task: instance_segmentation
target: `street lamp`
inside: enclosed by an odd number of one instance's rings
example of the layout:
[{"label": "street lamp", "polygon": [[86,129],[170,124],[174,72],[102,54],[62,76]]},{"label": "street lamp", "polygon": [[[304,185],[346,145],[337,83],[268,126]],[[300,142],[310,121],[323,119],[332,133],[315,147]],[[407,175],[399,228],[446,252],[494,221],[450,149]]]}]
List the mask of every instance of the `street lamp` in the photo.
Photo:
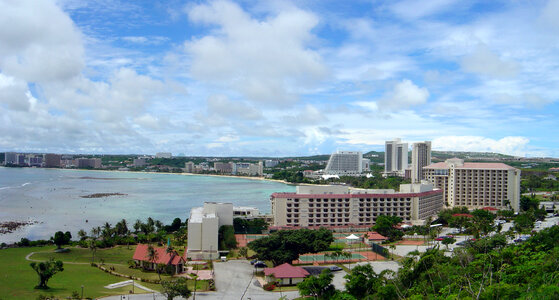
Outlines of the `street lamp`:
[{"label": "street lamp", "polygon": [[81,299],[83,299],[84,290],[84,286],[82,283],[81,288]]}]

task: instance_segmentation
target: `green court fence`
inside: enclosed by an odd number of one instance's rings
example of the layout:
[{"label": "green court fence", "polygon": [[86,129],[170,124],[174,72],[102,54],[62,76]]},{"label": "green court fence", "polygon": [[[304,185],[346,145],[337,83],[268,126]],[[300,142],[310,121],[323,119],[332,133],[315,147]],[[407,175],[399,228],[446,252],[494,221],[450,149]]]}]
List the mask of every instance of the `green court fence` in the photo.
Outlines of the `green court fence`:
[{"label": "green court fence", "polygon": [[389,256],[389,251],[384,247],[373,242],[371,248],[372,252],[376,253],[386,258]]}]

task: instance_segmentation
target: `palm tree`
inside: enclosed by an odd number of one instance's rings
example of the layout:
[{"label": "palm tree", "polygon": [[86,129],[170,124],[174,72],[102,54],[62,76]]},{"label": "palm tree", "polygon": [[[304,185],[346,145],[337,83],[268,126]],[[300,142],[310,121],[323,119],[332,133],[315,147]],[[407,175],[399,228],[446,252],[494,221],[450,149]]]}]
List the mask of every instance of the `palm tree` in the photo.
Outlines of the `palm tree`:
[{"label": "palm tree", "polygon": [[87,237],[87,232],[86,234],[85,230],[81,229],[78,231],[78,235],[80,238],[80,240],[85,240]]},{"label": "palm tree", "polygon": [[95,238],[91,238],[93,239],[89,240],[89,245],[88,243],[89,248],[92,253],[92,263],[94,263],[94,260],[97,247],[96,240]]},{"label": "palm tree", "polygon": [[154,247],[150,245],[149,244],[147,251],[147,256],[146,258],[155,266],[158,259],[158,254]]},{"label": "palm tree", "polygon": [[96,238],[100,235],[99,234],[101,231],[100,227],[95,227],[91,229],[91,233],[94,238]]},{"label": "palm tree", "polygon": [[141,220],[137,219],[134,224],[133,227],[135,231],[135,233],[138,233],[142,227],[142,223]]}]

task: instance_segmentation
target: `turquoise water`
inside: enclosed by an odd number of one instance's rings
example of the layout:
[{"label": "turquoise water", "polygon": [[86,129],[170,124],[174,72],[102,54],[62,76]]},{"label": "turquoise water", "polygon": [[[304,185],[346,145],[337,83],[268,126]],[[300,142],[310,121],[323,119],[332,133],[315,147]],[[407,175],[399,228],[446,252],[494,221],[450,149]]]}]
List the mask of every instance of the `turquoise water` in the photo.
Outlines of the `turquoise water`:
[{"label": "turquoise water", "polygon": [[[57,230],[70,231],[75,238],[78,230],[83,229],[89,232],[91,228],[108,222],[113,225],[121,219],[126,219],[130,227],[136,219],[144,220],[151,216],[167,224],[177,217],[184,221],[188,216],[192,207],[200,206],[207,201],[230,202],[237,206],[253,206],[259,208],[262,213],[268,213],[270,209],[270,195],[274,192],[294,192],[296,187],[275,182],[237,178],[206,176],[192,176],[176,174],[163,174],[52,169],[26,168],[0,168],[0,222],[9,221],[38,221],[38,224],[27,226],[13,233],[0,235],[0,242],[13,242],[25,237],[32,239],[49,239]],[[79,197],[95,193],[122,193],[128,195],[99,198],[85,198]]]}]

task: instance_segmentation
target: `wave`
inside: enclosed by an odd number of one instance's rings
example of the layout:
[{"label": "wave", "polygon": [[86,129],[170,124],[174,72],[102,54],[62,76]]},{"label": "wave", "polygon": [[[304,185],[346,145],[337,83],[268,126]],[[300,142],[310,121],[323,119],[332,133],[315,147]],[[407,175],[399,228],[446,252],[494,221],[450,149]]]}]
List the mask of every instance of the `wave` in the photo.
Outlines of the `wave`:
[{"label": "wave", "polygon": [[23,187],[27,185],[32,184],[31,182],[28,182],[24,183],[18,186],[12,186],[0,187],[0,190],[15,188],[18,188]]},{"label": "wave", "polygon": [[27,182],[21,185],[21,187],[23,187],[27,185],[31,184],[31,182]]}]

